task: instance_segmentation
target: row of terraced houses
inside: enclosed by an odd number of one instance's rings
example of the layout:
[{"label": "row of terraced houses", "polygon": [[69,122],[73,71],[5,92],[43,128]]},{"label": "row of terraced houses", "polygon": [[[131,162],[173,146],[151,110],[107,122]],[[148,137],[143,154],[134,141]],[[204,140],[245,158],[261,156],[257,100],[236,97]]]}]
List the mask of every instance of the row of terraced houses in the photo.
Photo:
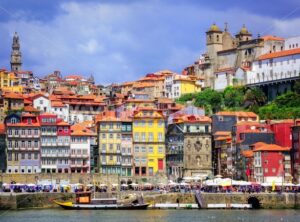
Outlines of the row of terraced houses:
[{"label": "row of terraced houses", "polygon": [[23,71],[19,36],[14,34],[11,58],[11,70],[0,69],[0,171],[10,174],[56,173],[96,173],[104,175],[118,175],[124,178],[139,178],[156,182],[163,178],[175,180],[187,177],[207,178],[216,175],[259,182],[294,181],[299,183],[300,173],[300,120],[289,119],[283,120],[260,120],[256,114],[251,112],[220,112],[207,117],[203,109],[194,107],[190,104],[183,105],[175,103],[175,99],[185,94],[199,92],[204,88],[211,87],[217,90],[223,90],[226,86],[243,85],[250,87],[260,87],[266,94],[270,100],[288,90],[292,90],[295,82],[299,80],[300,65],[300,37],[287,39],[271,36],[253,37],[245,26],[233,38],[226,27],[223,31],[214,23],[206,33],[207,52],[191,66],[185,68],[181,74],[166,70],[150,73],[135,81],[105,86],[96,84],[92,75],[88,78],[77,74],[62,76],[58,70],[42,78],[36,76],[30,71]]}]

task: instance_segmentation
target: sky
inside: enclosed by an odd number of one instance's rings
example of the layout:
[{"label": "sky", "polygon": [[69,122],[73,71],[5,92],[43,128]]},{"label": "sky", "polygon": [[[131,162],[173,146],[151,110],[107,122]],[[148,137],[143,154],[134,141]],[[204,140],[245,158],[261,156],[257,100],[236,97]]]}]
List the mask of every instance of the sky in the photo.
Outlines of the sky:
[{"label": "sky", "polygon": [[184,67],[193,64],[205,51],[205,33],[213,22],[223,29],[226,21],[231,34],[236,34],[244,23],[253,36],[270,34],[278,36],[287,37],[300,35],[300,0],[294,0],[163,0],[52,0],[0,0],[0,67],[10,69],[10,57],[13,32],[19,32],[23,62],[23,70],[31,70],[37,76],[42,77],[56,70],[60,70],[63,76],[77,74],[88,77],[92,74],[98,84],[118,83],[135,80],[147,74],[166,69],[181,73]]}]

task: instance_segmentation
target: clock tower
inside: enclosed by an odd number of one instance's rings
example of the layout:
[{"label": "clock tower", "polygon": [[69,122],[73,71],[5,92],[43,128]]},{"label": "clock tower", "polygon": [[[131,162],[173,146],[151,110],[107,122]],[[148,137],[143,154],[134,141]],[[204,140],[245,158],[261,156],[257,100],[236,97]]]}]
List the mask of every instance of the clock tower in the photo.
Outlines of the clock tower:
[{"label": "clock tower", "polygon": [[20,51],[20,46],[19,37],[17,33],[16,31],[13,37],[12,49],[11,56],[11,71],[16,72],[21,70],[22,64],[22,55]]}]

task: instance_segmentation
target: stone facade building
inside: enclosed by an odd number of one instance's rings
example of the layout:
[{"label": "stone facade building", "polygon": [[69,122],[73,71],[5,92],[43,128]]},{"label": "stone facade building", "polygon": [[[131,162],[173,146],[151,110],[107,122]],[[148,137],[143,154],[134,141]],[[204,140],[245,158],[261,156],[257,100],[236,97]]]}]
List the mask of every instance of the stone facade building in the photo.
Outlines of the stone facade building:
[{"label": "stone facade building", "polygon": [[212,174],[212,159],[211,152],[212,154],[211,137],[211,119],[205,116],[185,115],[181,115],[173,118],[173,122],[169,124],[167,136],[167,164],[168,174],[170,178],[175,179],[186,177],[196,176],[204,178]]}]

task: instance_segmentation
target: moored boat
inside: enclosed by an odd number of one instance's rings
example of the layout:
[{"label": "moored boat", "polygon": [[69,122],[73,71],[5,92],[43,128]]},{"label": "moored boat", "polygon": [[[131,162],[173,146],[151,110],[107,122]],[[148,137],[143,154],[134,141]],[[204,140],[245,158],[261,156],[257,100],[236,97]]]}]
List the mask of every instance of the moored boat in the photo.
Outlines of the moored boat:
[{"label": "moored boat", "polygon": [[142,199],[138,199],[133,201],[129,203],[119,203],[117,199],[118,198],[108,198],[92,199],[91,197],[91,193],[89,192],[82,192],[80,193],[76,193],[76,201],[75,203],[69,202],[65,202],[53,201],[58,205],[62,207],[62,208],[72,210],[70,209],[79,210],[85,209],[94,210],[114,210],[112,209],[121,210],[135,210],[146,209],[150,205],[145,203],[144,203]]}]

